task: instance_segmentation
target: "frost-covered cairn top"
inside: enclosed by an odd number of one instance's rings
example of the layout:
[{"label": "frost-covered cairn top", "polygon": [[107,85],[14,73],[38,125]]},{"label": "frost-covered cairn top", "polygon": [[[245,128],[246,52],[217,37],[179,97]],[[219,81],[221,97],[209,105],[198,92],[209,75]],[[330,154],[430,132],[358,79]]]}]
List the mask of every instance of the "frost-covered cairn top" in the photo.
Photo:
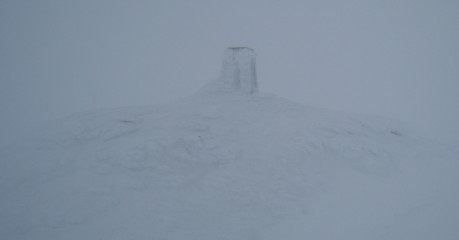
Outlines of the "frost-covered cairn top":
[{"label": "frost-covered cairn top", "polygon": [[230,90],[237,91],[250,94],[257,92],[258,88],[256,76],[256,60],[255,62],[256,55],[254,50],[250,48],[244,47],[228,47],[225,52],[222,66],[222,70],[220,80],[223,81],[225,87]]}]

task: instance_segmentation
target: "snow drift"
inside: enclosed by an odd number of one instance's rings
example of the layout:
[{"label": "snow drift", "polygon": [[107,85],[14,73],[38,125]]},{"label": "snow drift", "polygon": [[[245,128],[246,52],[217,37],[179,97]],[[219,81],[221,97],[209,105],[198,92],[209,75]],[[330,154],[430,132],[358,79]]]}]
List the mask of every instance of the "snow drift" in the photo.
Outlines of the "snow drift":
[{"label": "snow drift", "polygon": [[380,118],[331,112],[297,104],[275,96],[257,93],[254,51],[246,48],[233,48],[226,51],[221,77],[198,94],[176,102],[159,106],[102,110],[75,115],[56,122],[29,141],[2,148],[0,155],[0,236],[5,239],[172,239],[176,240],[281,239],[458,239],[459,202],[457,153],[422,139],[401,124]]}]

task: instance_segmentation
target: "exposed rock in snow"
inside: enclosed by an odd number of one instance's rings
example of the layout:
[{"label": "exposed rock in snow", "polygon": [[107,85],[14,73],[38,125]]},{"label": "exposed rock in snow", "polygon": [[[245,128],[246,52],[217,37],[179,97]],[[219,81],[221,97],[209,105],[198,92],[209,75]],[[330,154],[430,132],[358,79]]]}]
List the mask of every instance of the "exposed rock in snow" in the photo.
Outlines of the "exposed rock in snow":
[{"label": "exposed rock in snow", "polygon": [[256,55],[254,50],[250,48],[244,47],[229,47],[225,52],[224,58],[222,66],[220,81],[223,81],[225,87],[230,90],[239,91],[251,94],[257,92],[258,88],[256,76]]}]

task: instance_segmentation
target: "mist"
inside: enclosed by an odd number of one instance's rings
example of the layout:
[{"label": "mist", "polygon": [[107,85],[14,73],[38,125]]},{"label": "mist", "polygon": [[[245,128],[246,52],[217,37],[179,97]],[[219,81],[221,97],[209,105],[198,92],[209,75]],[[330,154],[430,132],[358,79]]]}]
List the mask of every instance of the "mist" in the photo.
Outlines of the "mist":
[{"label": "mist", "polygon": [[126,106],[159,104],[193,94],[219,74],[223,50],[230,46],[249,46],[257,51],[257,71],[261,92],[271,93],[309,105],[338,111],[380,115],[402,121],[437,139],[454,144],[459,140],[459,69],[457,65],[459,61],[459,1],[213,1],[6,1],[0,1],[0,113],[2,138],[8,139],[29,128],[70,114],[93,109]]}]

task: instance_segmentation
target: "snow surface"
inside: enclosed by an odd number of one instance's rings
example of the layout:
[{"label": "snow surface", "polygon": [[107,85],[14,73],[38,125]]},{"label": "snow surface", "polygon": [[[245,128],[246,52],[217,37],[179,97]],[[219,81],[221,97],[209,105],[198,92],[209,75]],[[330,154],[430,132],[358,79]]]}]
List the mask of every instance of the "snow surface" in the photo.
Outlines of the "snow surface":
[{"label": "snow surface", "polygon": [[211,87],[183,100],[160,106],[100,110],[72,116],[58,121],[21,143],[2,147],[0,153],[0,239],[16,240],[23,239],[47,240],[54,239],[129,239],[170,240],[281,239],[285,240],[314,239],[391,239],[459,239],[459,190],[457,186],[459,168],[457,152],[424,140],[402,124],[376,117],[337,113],[297,104],[275,96],[252,92],[219,90]]}]

